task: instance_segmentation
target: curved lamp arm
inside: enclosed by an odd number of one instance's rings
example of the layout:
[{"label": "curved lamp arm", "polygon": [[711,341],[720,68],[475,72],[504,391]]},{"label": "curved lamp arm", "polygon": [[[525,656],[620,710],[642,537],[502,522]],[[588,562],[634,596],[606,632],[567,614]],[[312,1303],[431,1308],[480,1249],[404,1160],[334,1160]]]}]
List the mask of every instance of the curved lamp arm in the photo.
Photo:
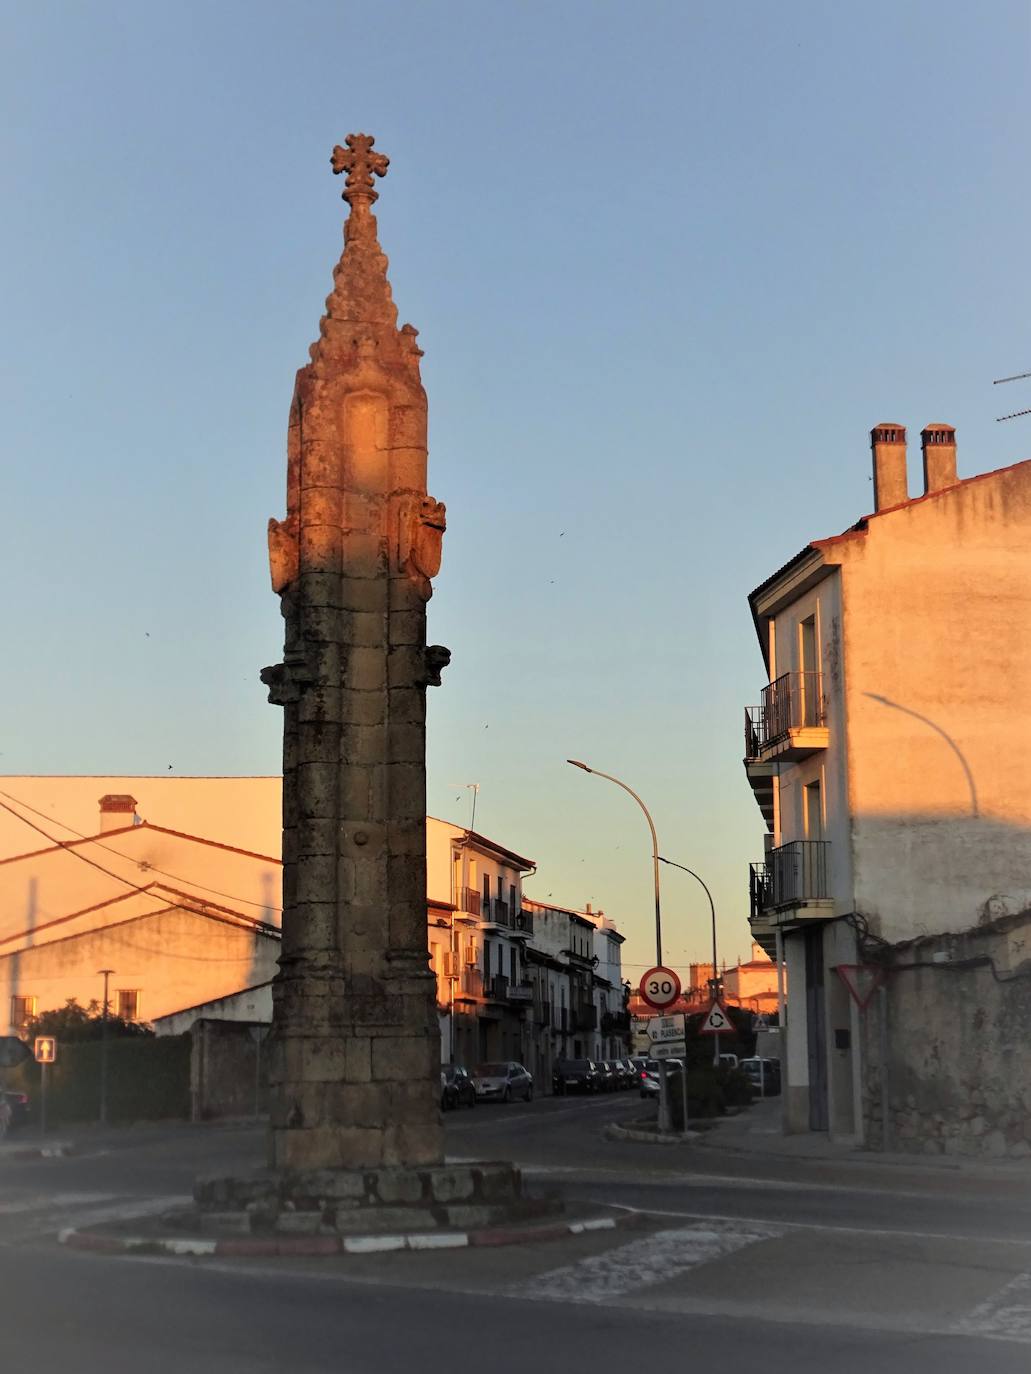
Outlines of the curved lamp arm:
[{"label": "curved lamp arm", "polygon": [[637,803],[645,815],[651,833],[652,843],[656,937],[656,963],[662,965],[661,913],[660,902],[659,867],[660,857],[658,853],[657,835],[651,815],[641,798],[632,788],[618,778],[591,767],[581,761],[566,759],[567,763],[587,773],[596,775],[614,783],[628,793]]}]

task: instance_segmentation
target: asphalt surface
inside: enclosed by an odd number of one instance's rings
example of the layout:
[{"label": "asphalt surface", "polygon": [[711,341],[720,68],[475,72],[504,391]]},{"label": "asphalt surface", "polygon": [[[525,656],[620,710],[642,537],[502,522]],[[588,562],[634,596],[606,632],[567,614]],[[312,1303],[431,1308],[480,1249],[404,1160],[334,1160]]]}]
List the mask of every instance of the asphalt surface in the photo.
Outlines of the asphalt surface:
[{"label": "asphalt surface", "polygon": [[172,1370],[203,1374],[393,1370],[409,1359],[431,1374],[467,1359],[486,1360],[497,1373],[563,1366],[569,1373],[624,1370],[630,1362],[688,1358],[723,1369],[742,1364],[766,1371],[975,1371],[990,1363],[995,1374],[1031,1367],[1031,1171],[956,1171],[845,1160],[797,1160],[721,1147],[718,1131],[695,1145],[664,1147],[606,1140],[604,1126],[646,1111],[636,1097],[620,1096],[475,1108],[447,1116],[449,1158],[513,1158],[535,1188],[558,1189],[571,1202],[602,1202],[641,1216],[631,1229],[523,1247],[291,1262],[129,1259],[77,1254],[56,1245],[57,1230],[161,1209],[187,1194],[197,1173],[239,1171],[262,1163],[263,1132],[252,1126],[167,1126],[76,1133],[80,1154],[68,1159],[18,1161],[0,1156],[0,1341],[5,1367],[90,1374]]}]

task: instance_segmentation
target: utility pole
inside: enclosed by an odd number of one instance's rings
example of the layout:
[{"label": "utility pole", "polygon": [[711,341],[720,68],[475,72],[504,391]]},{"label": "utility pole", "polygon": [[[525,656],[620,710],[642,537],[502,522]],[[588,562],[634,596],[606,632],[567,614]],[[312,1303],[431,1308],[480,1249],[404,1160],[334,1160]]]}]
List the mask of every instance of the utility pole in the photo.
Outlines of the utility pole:
[{"label": "utility pole", "polygon": [[99,1119],[102,1126],[107,1124],[108,1114],[108,1030],[109,1008],[109,978],[116,971],[112,969],[102,969],[97,972],[104,980],[101,1027],[100,1074],[100,1096]]}]

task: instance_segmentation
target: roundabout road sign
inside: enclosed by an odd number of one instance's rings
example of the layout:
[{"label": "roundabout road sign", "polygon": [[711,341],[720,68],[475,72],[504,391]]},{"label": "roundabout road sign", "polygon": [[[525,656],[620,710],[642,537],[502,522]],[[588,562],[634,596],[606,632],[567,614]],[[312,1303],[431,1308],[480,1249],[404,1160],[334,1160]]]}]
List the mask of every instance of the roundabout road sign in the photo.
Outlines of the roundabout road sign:
[{"label": "roundabout road sign", "polygon": [[643,1001],[654,1010],[662,1011],[673,1005],[681,995],[681,985],[679,977],[672,969],[662,966],[652,967],[644,976],[639,986],[639,993]]}]

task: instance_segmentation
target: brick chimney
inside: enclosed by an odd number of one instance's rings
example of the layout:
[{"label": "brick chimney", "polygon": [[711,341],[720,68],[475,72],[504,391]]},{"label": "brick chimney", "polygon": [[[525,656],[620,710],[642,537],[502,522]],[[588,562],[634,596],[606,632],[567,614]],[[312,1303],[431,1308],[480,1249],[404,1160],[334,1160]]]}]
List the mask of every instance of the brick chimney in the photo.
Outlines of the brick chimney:
[{"label": "brick chimney", "polygon": [[906,428],[895,424],[883,423],[871,430],[871,443],[873,459],[874,506],[876,512],[904,503],[909,499],[906,460]]},{"label": "brick chimney", "polygon": [[924,493],[928,494],[958,484],[957,472],[955,428],[942,424],[929,424],[921,433],[923,461]]},{"label": "brick chimney", "polygon": [[100,834],[114,830],[124,828],[133,824],[137,801],[129,794],[106,794],[100,798]]}]

